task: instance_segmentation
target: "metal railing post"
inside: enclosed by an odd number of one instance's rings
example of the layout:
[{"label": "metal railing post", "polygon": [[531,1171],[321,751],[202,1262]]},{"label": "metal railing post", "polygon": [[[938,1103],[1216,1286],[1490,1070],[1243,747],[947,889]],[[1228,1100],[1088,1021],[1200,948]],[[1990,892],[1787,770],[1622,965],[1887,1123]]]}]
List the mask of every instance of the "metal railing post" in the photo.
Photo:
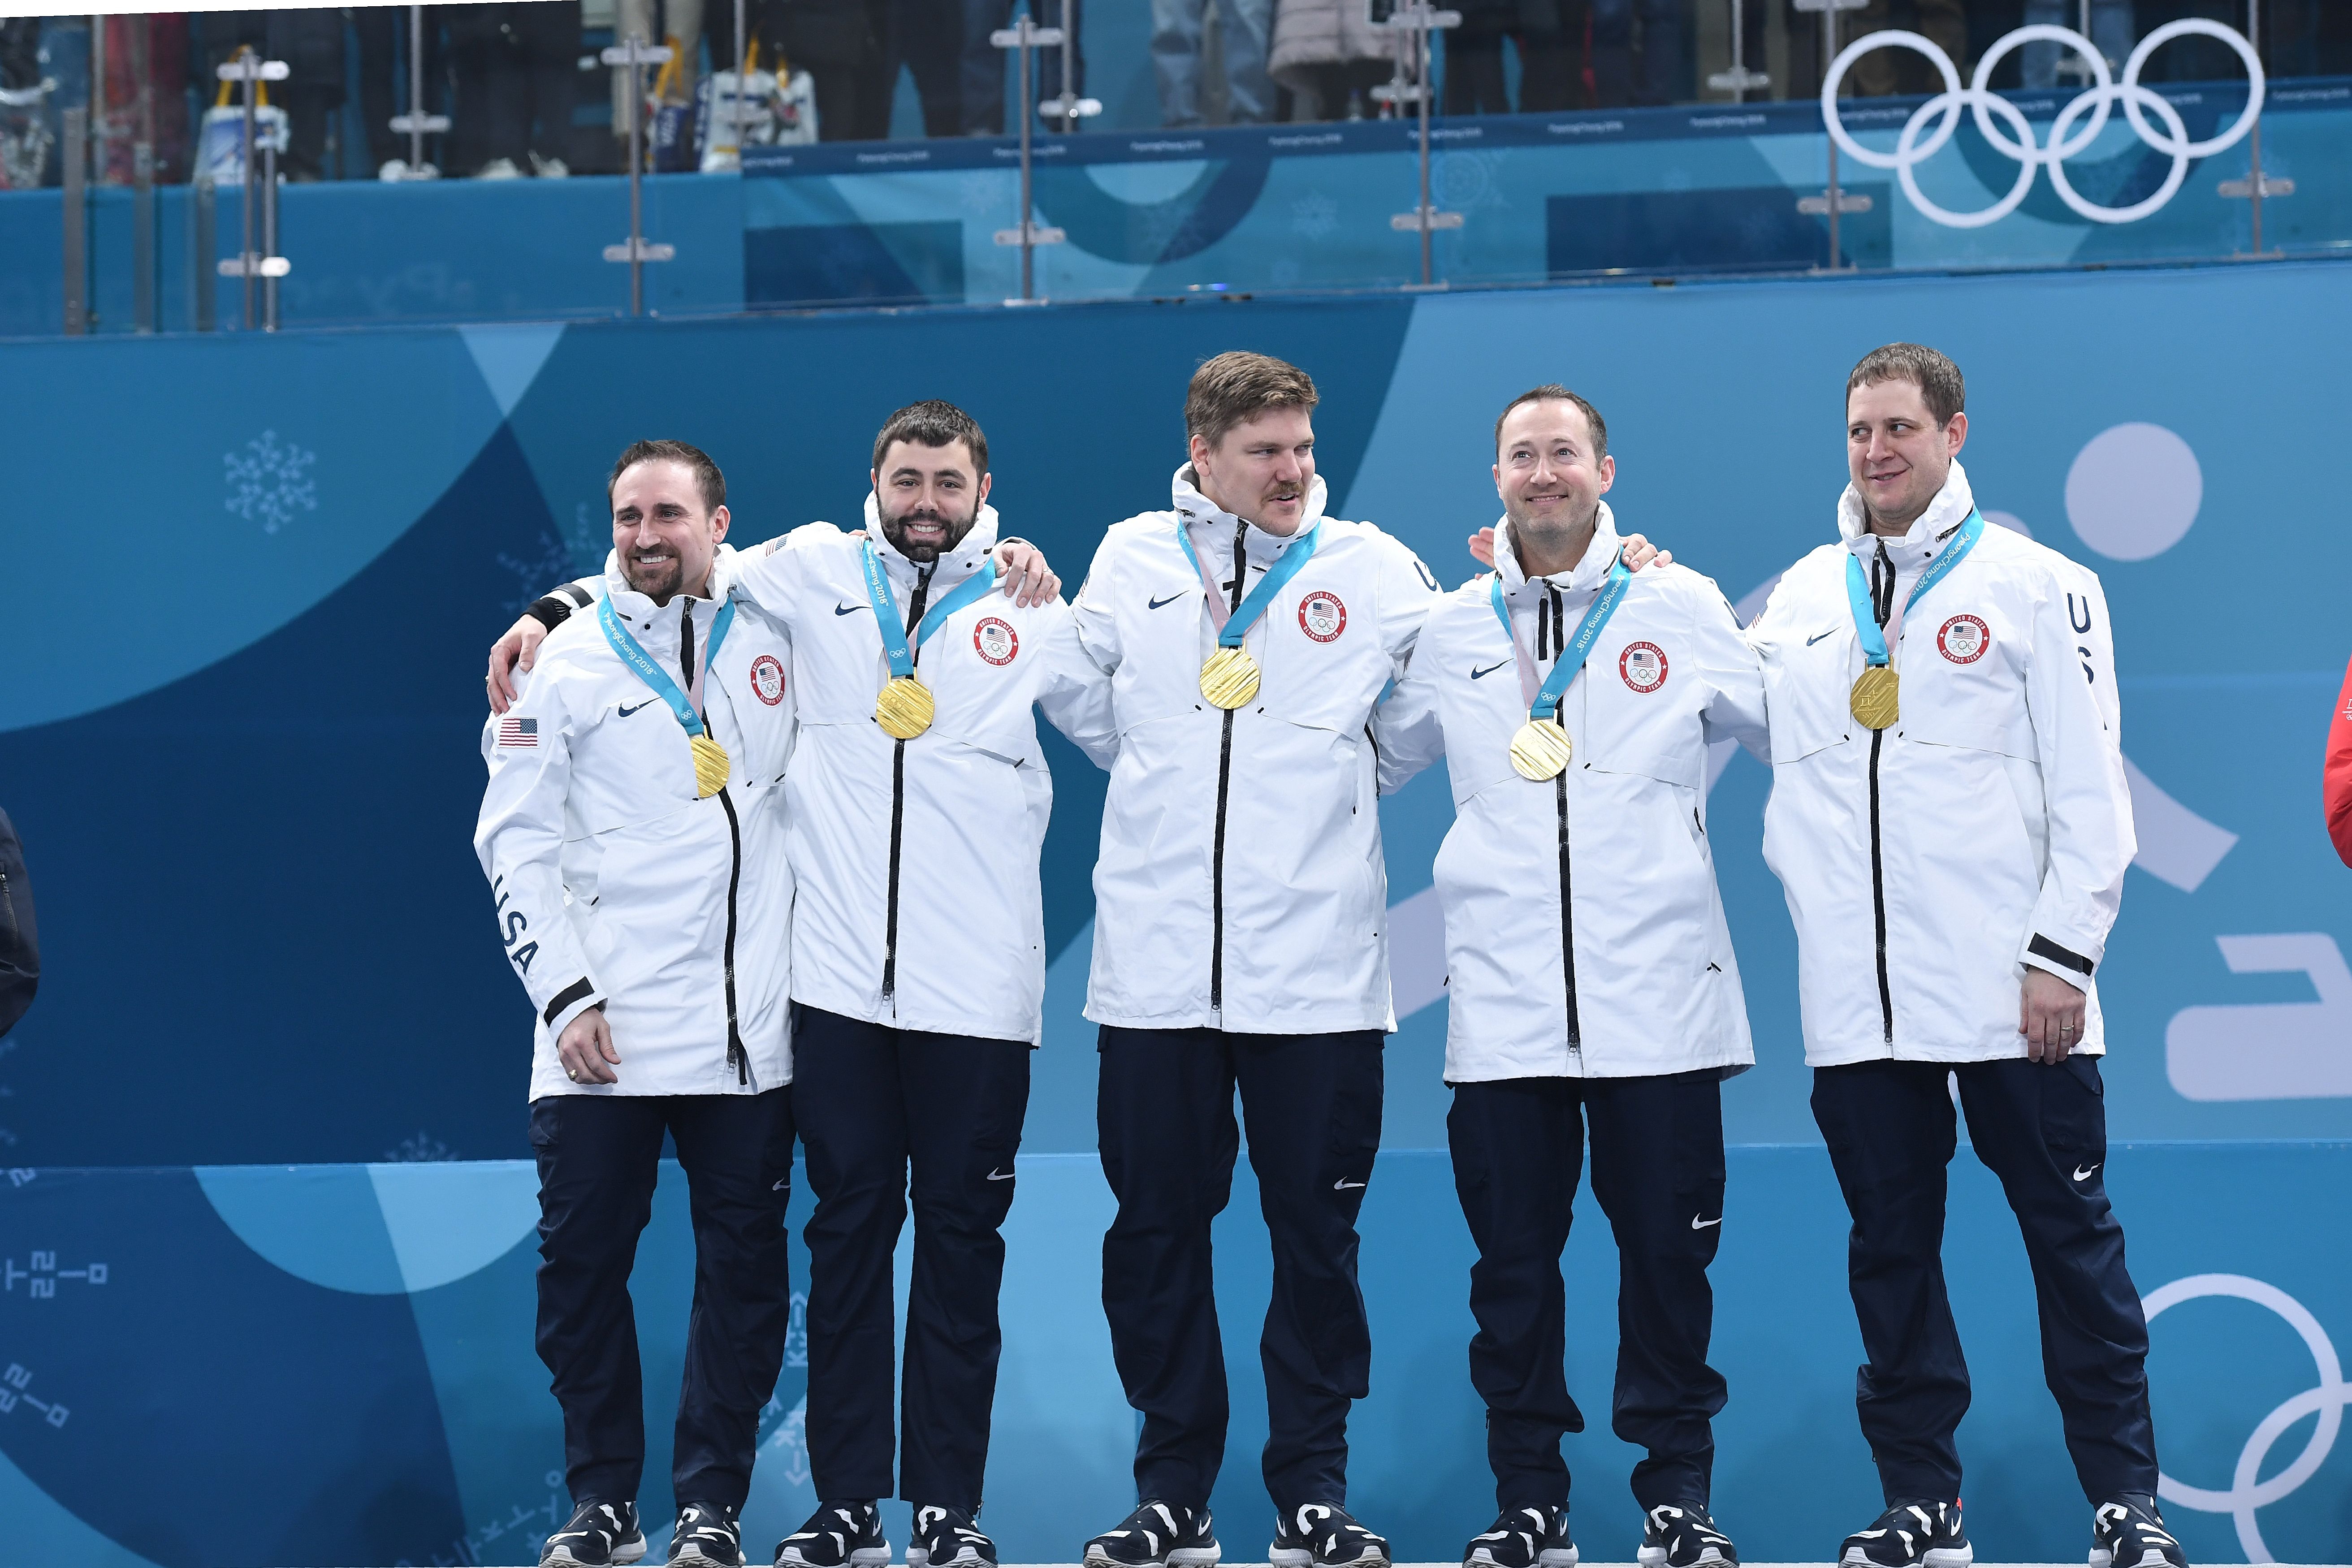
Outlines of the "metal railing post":
[{"label": "metal railing post", "polygon": [[190,213],[191,225],[189,274],[191,331],[208,333],[216,330],[216,261],[217,237],[216,185],[208,174],[200,170],[194,182]]},{"label": "metal railing post", "polygon": [[607,262],[626,262],[630,268],[631,316],[643,316],[643,266],[646,262],[672,260],[676,253],[674,245],[649,245],[643,238],[642,183],[644,169],[644,65],[666,63],[672,56],[667,46],[648,47],[641,34],[632,33],[623,44],[604,49],[600,58],[604,64],[628,68],[628,108],[630,236],[625,244],[606,246],[602,253]]},{"label": "metal railing post", "polygon": [[87,279],[87,210],[85,164],[88,148],[85,109],[70,108],[63,110],[61,144],[63,330],[67,335],[84,335],[88,330],[86,298]]},{"label": "metal railing post", "polygon": [[134,330],[142,333],[154,333],[158,326],[156,260],[157,257],[152,147],[144,139],[132,144],[133,198],[133,266]]},{"label": "metal railing post", "polygon": [[[2266,176],[2262,167],[2261,119],[2258,111],[2249,132],[2250,167],[2246,179],[2224,180],[2218,187],[2218,194],[2225,198],[2250,200],[2252,258],[2263,258],[2263,199],[2294,195],[2295,184],[2291,178]],[[2249,0],[2247,42],[2259,59],[2261,47],[2260,0]]]},{"label": "metal railing post", "polygon": [[[1459,11],[1433,9],[1427,0],[1409,0],[1380,24],[1398,32],[1401,41],[1397,76],[1390,82],[1371,89],[1373,100],[1392,106],[1408,100],[1417,106],[1419,201],[1412,212],[1391,216],[1391,224],[1393,231],[1419,234],[1421,289],[1433,289],[1433,232],[1463,227],[1463,213],[1437,210],[1432,197],[1431,115],[1433,100],[1431,32],[1461,25]],[[1405,80],[1404,56],[1409,52],[1412,61],[1412,80]]]},{"label": "metal railing post", "polygon": [[[1061,29],[1036,26],[1033,15],[1024,11],[1014,26],[992,32],[990,41],[994,47],[1018,52],[1019,151],[1019,222],[1015,228],[995,231],[994,244],[1021,247],[1021,295],[1004,301],[1009,306],[1042,303],[1034,291],[1034,250],[1036,246],[1061,243],[1067,237],[1062,228],[1039,226],[1034,216],[1034,163],[1033,121],[1044,110],[1035,101],[1032,72],[1031,50],[1063,43],[1066,34]],[[1065,97],[1068,97],[1068,82],[1065,78]]]},{"label": "metal railing post", "polygon": [[424,7],[420,5],[410,5],[408,63],[410,108],[406,114],[394,116],[387,124],[397,134],[406,134],[410,140],[410,157],[404,178],[413,180],[435,177],[439,172],[424,161],[423,145],[425,135],[446,132],[451,126],[448,116],[425,114],[424,107]]},{"label": "metal railing post", "polygon": [[1745,65],[1743,0],[1730,0],[1731,20],[1731,66],[1728,70],[1709,75],[1706,84],[1712,89],[1731,91],[1736,101],[1744,103],[1746,91],[1760,89],[1769,85],[1769,75],[1750,69]]},{"label": "metal railing post", "polygon": [[[237,257],[218,261],[218,273],[242,279],[244,326],[275,331],[275,286],[263,289],[261,280],[282,277],[290,267],[275,250],[276,154],[279,143],[274,132],[262,163],[262,182],[257,182],[257,91],[262,81],[284,81],[291,73],[284,61],[263,61],[247,47],[233,60],[216,67],[218,79],[240,83],[243,95],[243,142],[240,180],[240,250]],[[268,205],[262,216],[264,249],[256,247],[257,199]]]},{"label": "metal railing post", "polygon": [[1072,25],[1071,9],[1075,0],[1061,0],[1060,46],[1061,53],[1061,92],[1054,99],[1042,100],[1036,108],[1040,118],[1060,118],[1064,134],[1075,133],[1079,120],[1100,114],[1103,105],[1097,99],[1078,97],[1074,86],[1075,57],[1075,29]]},{"label": "metal railing post", "polygon": [[[1841,221],[1843,214],[1869,212],[1874,204],[1867,195],[1843,193],[1840,185],[1839,153],[1834,138],[1827,139],[1827,185],[1822,195],[1801,197],[1797,205],[1801,215],[1826,216],[1828,231],[1828,271],[1843,270]],[[1862,9],[1869,0],[1790,0],[1794,10],[1819,14],[1822,44],[1822,63],[1824,83],[1839,51],[1837,14],[1842,11]]]}]

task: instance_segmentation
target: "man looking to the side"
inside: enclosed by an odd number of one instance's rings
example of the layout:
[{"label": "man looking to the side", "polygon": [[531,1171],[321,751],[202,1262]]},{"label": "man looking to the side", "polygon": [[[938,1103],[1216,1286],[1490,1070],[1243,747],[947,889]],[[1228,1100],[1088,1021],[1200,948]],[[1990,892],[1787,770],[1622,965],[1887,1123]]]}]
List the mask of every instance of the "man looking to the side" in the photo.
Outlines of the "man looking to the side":
[{"label": "man looking to the side", "polygon": [[638,441],[622,454],[609,481],[614,547],[600,607],[553,635],[515,703],[483,735],[489,774],[475,844],[493,891],[504,949],[538,1016],[529,1095],[542,1208],[537,1343],[563,1413],[572,1520],[545,1542],[543,1568],[602,1568],[646,1554],[635,1500],[645,1454],[640,1371],[628,1280],[667,1133],[687,1176],[698,1259],[671,1478],[678,1509],[668,1560],[674,1568],[739,1568],[738,1515],[748,1493],[760,1410],[772,1394],[790,1318],[787,1254],[781,1219],[793,1166],[786,976],[793,888],[782,851],[784,771],[793,745],[793,714],[778,677],[792,650],[782,628],[730,600],[718,551],[730,525],[722,475],[706,454],[677,441]]},{"label": "man looking to the side", "polygon": [[1888,1509],[1841,1549],[1853,1568],[1961,1568],[1973,1559],[1960,1520],[1961,1468],[1954,1435],[1970,1399],[1969,1380],[1941,1271],[1947,1166],[1957,1146],[1952,1084],[1977,1155],[2000,1180],[2032,1264],[2046,1373],[2079,1480],[2094,1510],[2093,1568],[2183,1568],[2184,1553],[2162,1526],[2146,1371],[2147,1328],[2105,1188],[2106,1133],[2098,1058],[2106,1048],[2095,982],[2136,845],[2118,739],[2105,599],[2094,574],[2013,531],[1987,526],[1958,456],[1969,432],[1961,372],[1935,349],[1901,342],[1873,351],[1849,374],[1844,405],[1851,482],[1837,506],[1838,536],[1790,566],[1750,629],[1767,687],[1773,780],[1763,851],[1783,886],[1799,941],[1801,1006],[1814,1109],[1852,1217],[1849,1280],[1865,1350],[1856,1400]]},{"label": "man looking to the side", "polygon": [[1375,721],[1384,793],[1444,758],[1456,815],[1434,864],[1447,942],[1449,1139],[1458,1195],[1479,1254],[1471,1272],[1471,1376],[1484,1401],[1499,1517],[1464,1549],[1465,1568],[1563,1568],[1575,1562],[1561,1436],[1585,1426],[1564,1379],[1566,1296],[1560,1268],[1589,1131],[1593,1191],[1611,1223],[1620,1262],[1613,1432],[1647,1452],[1631,1479],[1645,1522],[1640,1561],[1655,1568],[1736,1564],[1737,1552],[1709,1514],[1713,1429],[1727,1387],[1707,1362],[1714,1304],[1707,1272],[1722,1233],[1725,1167],[1720,1082],[1753,1063],[1744,1002],[1704,825],[1707,745],[1727,736],[1764,747],[1762,681],[1733,612],[1711,581],[1677,566],[1629,572],[1606,494],[1617,477],[1604,420],[1587,400],[1555,384],[1522,393],[1497,418],[1493,476],[1506,512],[1490,542],[1495,571],[1441,598],[1422,630],[1410,668]]}]

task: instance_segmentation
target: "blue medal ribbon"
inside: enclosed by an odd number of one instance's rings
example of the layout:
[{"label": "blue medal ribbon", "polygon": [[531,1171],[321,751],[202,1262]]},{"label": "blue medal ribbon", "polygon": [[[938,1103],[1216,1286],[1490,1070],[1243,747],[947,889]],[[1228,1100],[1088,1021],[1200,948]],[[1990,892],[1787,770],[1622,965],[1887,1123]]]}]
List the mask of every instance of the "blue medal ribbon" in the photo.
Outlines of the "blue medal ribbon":
[{"label": "blue medal ribbon", "polygon": [[[1222,624],[1217,641],[1221,647],[1241,648],[1249,627],[1261,617],[1284,585],[1302,568],[1318,547],[1320,521],[1302,538],[1292,543],[1264,574],[1260,582]],[[1210,574],[1203,571],[1181,515],[1176,529],[1179,542],[1196,574],[1200,575],[1216,610],[1223,610],[1222,599],[1215,593]]]},{"label": "blue medal ribbon", "polygon": [[[1886,667],[1892,659],[1882,628],[1877,621],[1864,572],[1858,556],[1849,550],[1847,578],[1849,599],[1857,635],[1869,667]],[[1973,510],[1957,531],[1948,549],[1924,572],[1905,602],[1905,613],[1955,568],[1975,545],[1987,525],[1981,512]]]},{"label": "blue medal ribbon", "polygon": [[[676,681],[647,656],[632,634],[623,626],[608,595],[599,602],[599,620],[605,637],[616,655],[667,704],[691,738],[704,735],[705,724]],[[735,616],[735,605],[731,597],[719,609],[702,658],[706,672],[711,668]]]},{"label": "blue medal ribbon", "polygon": [[919,625],[910,647],[888,581],[871,541],[864,546],[862,564],[870,602],[894,679],[914,675],[914,651],[939,631],[954,613],[987,594],[996,584],[997,573],[992,552],[983,562],[982,566],[930,607]]},{"label": "blue medal ribbon", "polygon": [[[1549,715],[1557,721],[1561,700],[1629,589],[1633,575],[1620,557],[1612,566],[1600,595],[1583,616],[1577,632],[1556,661],[1552,671],[1538,691],[1528,712],[1532,721]],[[1512,626],[1498,572],[1490,581],[1490,602],[1512,647],[1515,659],[1521,657],[1520,643]]]}]

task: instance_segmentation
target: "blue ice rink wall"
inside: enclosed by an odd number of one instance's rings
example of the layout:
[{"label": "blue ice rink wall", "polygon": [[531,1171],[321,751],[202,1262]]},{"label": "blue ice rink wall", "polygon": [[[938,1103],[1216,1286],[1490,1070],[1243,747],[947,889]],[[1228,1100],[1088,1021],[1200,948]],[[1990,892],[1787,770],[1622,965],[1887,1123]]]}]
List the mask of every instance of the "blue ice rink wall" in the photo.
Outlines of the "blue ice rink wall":
[{"label": "blue ice rink wall", "polygon": [[[532,1184],[522,1131],[529,1007],[499,961],[471,850],[483,647],[524,601],[603,554],[604,468],[631,437],[682,435],[719,458],[746,538],[856,509],[871,429],[916,395],[950,396],[990,429],[1003,514],[1076,577],[1107,521],[1163,502],[1191,366],[1228,346],[1284,353],[1318,376],[1322,462],[1338,510],[1399,532],[1449,582],[1472,571],[1461,540],[1496,510],[1486,468],[1494,409],[1526,384],[1565,379],[1605,409],[1620,463],[1616,510],[1745,603],[1832,527],[1843,373],[1870,346],[1907,336],[1945,347],[1971,376],[1969,468],[1986,509],[2100,571],[2111,597],[2142,850],[2105,967],[2112,1182],[2143,1292],[2159,1293],[2153,1373],[2172,1517],[2197,1558],[2344,1562],[2352,1552],[2352,1466],[2340,1445],[2352,1153],[2352,883],[2327,847],[2316,803],[2319,750],[2352,637],[2341,487],[2331,476],[2351,270],[2303,264],[2170,272],[1806,283],[498,328],[8,346],[22,467],[0,629],[0,798],[26,837],[48,963],[41,1000],[0,1055],[0,1538],[20,1555],[180,1565],[528,1562],[546,1524],[561,1438],[530,1340]],[[1859,1348],[1842,1284],[1843,1214],[1806,1109],[1787,914],[1757,849],[1767,770],[1731,754],[1712,784],[1709,816],[1760,1061],[1726,1089],[1732,1176],[1717,1285],[1717,1361],[1729,1377],[1716,1501],[1751,1560],[1819,1559],[1877,1498],[1850,1403]],[[1053,741],[1058,801],[1046,856],[1048,1017],[1010,1231],[1006,1357],[987,1518],[1011,1561],[1061,1561],[1126,1505],[1131,1436],[1096,1300],[1108,1196],[1093,1157],[1091,1032],[1080,1019],[1100,777]],[[1446,1559],[1491,1510],[1465,1359],[1467,1248],[1443,1150],[1438,934],[1426,889],[1449,795],[1433,777],[1385,806],[1401,1030],[1391,1041],[1384,1151],[1363,1220],[1375,1391],[1355,1417],[1354,1499],[1409,1559]],[[2027,1270],[1994,1184],[1962,1155],[1948,1258],[1979,1392],[1963,1436],[1973,1534],[1988,1560],[2062,1560],[2083,1551],[2084,1521],[2040,1374]],[[1630,1456],[1604,1432],[1614,1331],[1611,1245],[1591,1205],[1570,1250],[1571,1384],[1596,1428],[1573,1440],[1580,1541],[1601,1561],[1631,1556]],[[1221,1286],[1237,1416],[1217,1505],[1233,1555],[1254,1556],[1271,1521],[1255,1474],[1264,1244],[1245,1176],[1222,1227]],[[661,1515],[688,1268],[681,1195],[668,1181],[637,1273],[653,1452],[643,1501]],[[762,1548],[810,1504],[788,1365],[747,1518]]]}]

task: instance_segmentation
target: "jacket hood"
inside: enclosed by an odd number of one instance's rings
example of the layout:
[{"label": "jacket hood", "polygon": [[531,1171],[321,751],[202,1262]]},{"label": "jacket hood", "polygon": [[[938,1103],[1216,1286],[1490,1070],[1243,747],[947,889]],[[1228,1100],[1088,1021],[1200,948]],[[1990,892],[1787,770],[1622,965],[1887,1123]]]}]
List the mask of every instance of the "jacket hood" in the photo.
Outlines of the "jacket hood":
[{"label": "jacket hood", "polygon": [[[1575,567],[1568,574],[1554,574],[1549,579],[1555,585],[1572,591],[1596,589],[1623,547],[1611,509],[1605,500],[1599,503],[1593,536]],[[1529,580],[1517,560],[1507,517],[1496,521],[1494,545],[1495,567],[1503,584],[1507,599],[1517,596]]]},{"label": "jacket hood", "polygon": [[[971,527],[952,550],[941,552],[933,570],[934,580],[943,583],[957,583],[979,569],[998,541],[999,518],[994,508],[983,502]],[[864,522],[866,535],[891,577],[911,582],[925,569],[901,552],[887,538],[882,526],[877,497],[869,490],[865,501]]]},{"label": "jacket hood", "polygon": [[[1197,487],[1195,472],[1189,462],[1177,468],[1171,482],[1173,509],[1187,525],[1238,520],[1209,500]],[[1311,480],[1306,493],[1299,529],[1288,535],[1276,535],[1254,522],[1247,524],[1255,540],[1260,538],[1276,547],[1302,536],[1325,516],[1328,491],[1319,473]]]},{"label": "jacket hood", "polygon": [[[1967,520],[1975,506],[1971,487],[1962,464],[1954,459],[1943,488],[1903,537],[1885,540],[1888,553],[1901,570],[1915,567],[1934,552],[1932,546]],[[1838,501],[1838,528],[1842,540],[1857,557],[1874,552],[1879,538],[1869,532],[1867,516],[1858,491],[1851,481]]]}]

